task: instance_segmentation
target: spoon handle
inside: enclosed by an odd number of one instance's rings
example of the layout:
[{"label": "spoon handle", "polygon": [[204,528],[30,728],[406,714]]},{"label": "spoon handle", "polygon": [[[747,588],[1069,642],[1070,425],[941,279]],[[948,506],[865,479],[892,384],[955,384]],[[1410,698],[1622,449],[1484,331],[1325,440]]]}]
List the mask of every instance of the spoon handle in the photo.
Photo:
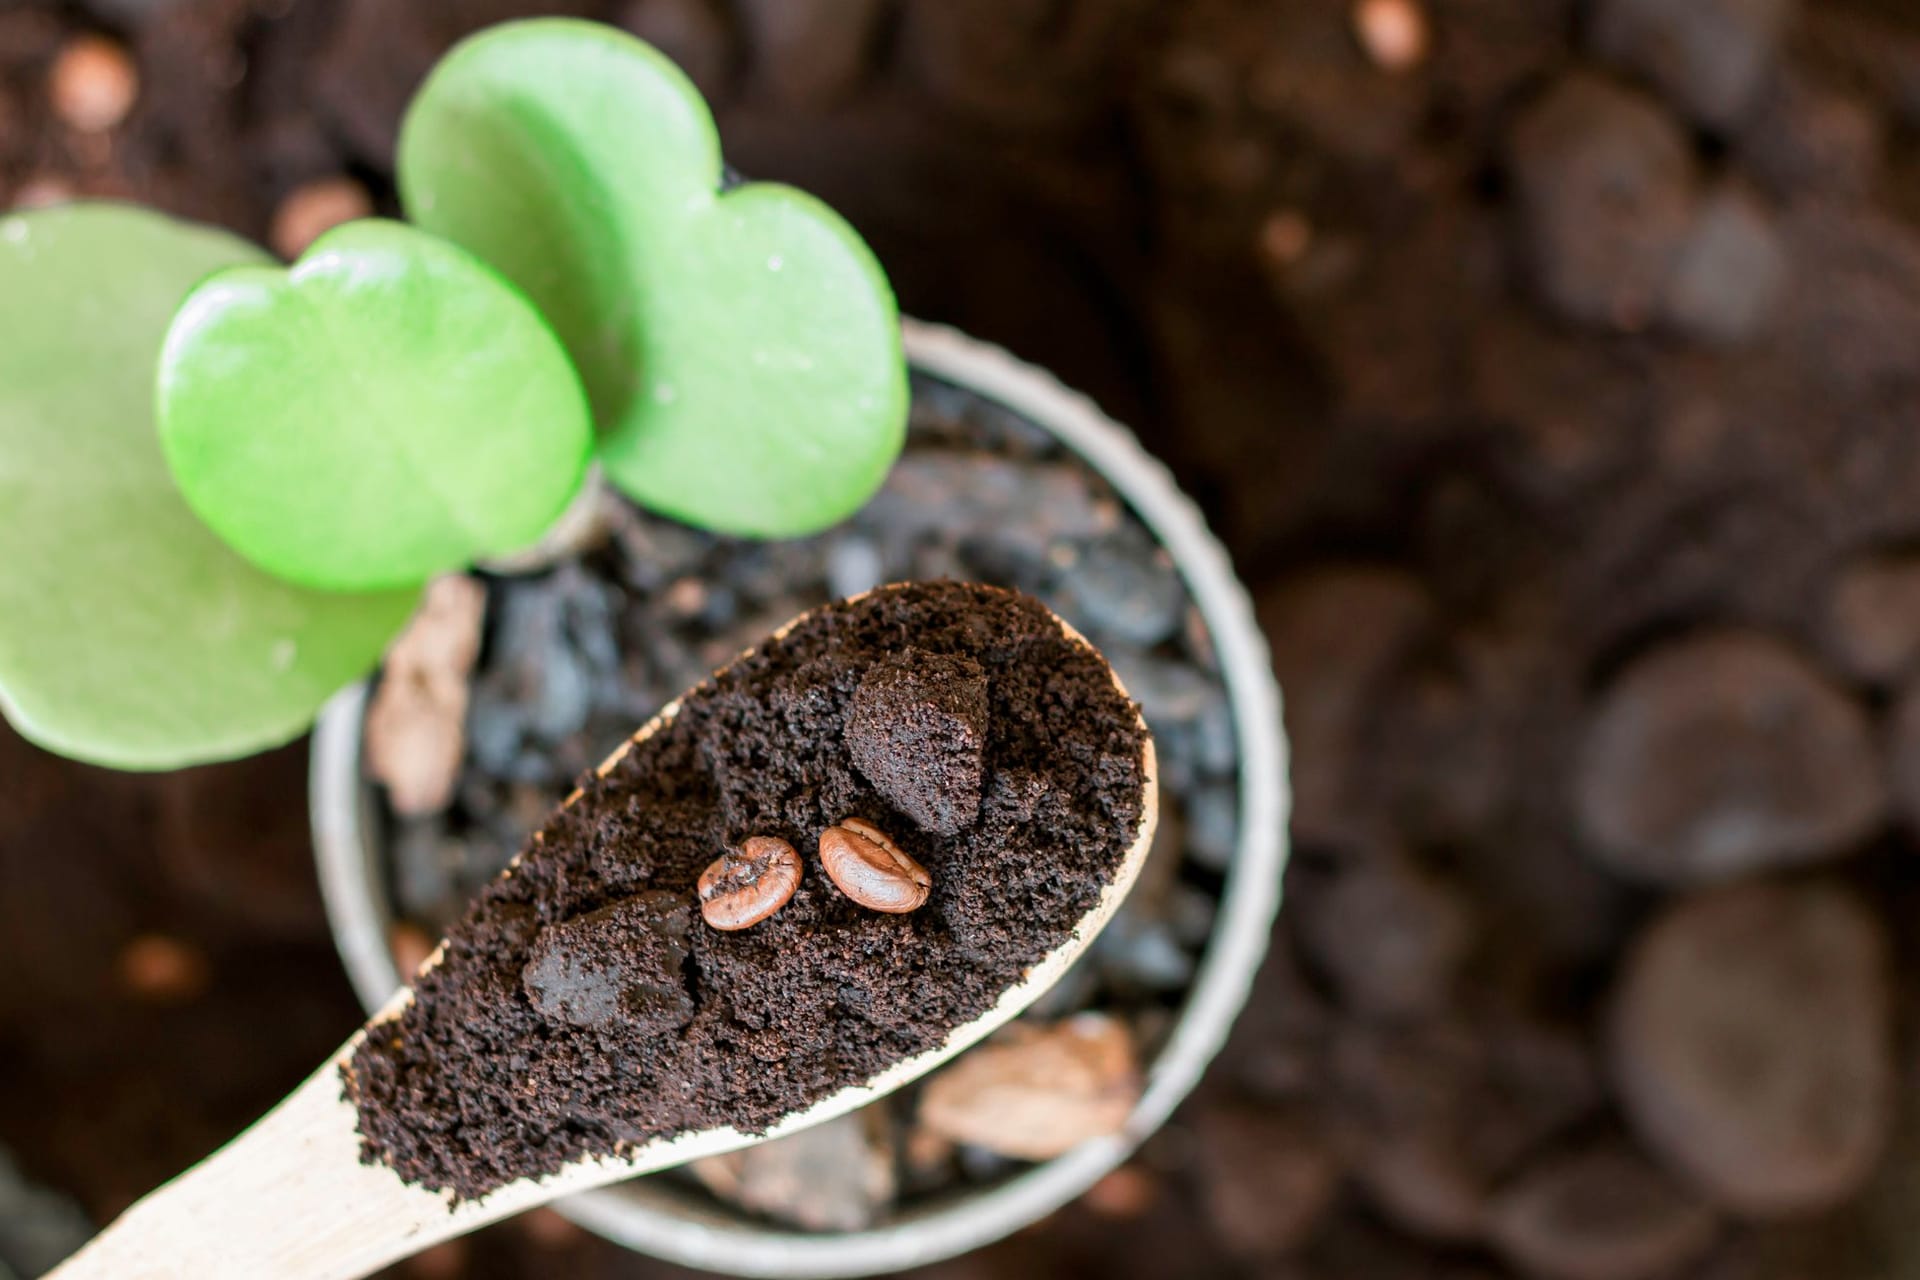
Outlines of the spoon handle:
[{"label": "spoon handle", "polygon": [[137,1202],[106,1230],[50,1275],[49,1280],[346,1280],[514,1211],[517,1206],[470,1203],[451,1211],[445,1197],[404,1184],[390,1169],[360,1164],[355,1110],[342,1096],[338,1066],[345,1049],[258,1122],[207,1159]]}]

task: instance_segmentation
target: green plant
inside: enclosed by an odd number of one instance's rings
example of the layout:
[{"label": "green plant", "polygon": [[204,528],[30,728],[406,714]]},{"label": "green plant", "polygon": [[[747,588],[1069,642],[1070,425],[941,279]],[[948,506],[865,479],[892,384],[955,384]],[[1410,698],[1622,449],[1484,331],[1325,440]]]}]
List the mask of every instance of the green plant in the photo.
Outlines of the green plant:
[{"label": "green plant", "polygon": [[731,534],[780,537],[814,531],[850,514],[877,488],[903,439],[907,387],[896,313],[882,269],[851,228],[818,201],[788,187],[752,183],[721,194],[721,151],[713,117],[689,82],[664,56],[635,39],[587,22],[556,20],[495,29],[454,50],[431,75],[408,112],[399,144],[398,177],[407,213],[421,226],[466,247],[521,286],[560,332],[582,374],[601,430],[600,457],[610,479],[645,506]]},{"label": "green plant", "polygon": [[370,219],[331,231],[287,270],[237,238],[129,206],[85,204],[0,218],[0,594],[0,707],[23,733],[53,750],[113,767],[164,768],[244,754],[297,736],[327,697],[375,665],[433,575],[532,543],[577,494],[590,456],[636,502],[736,535],[785,536],[815,531],[853,512],[877,487],[903,442],[907,385],[894,299],[872,254],[837,214],[795,189],[757,183],[722,192],[718,137],[707,105],[671,62],[635,39],[590,23],[550,18],[495,27],[453,50],[408,111],[397,164],[409,225]]},{"label": "green plant", "polygon": [[162,449],[189,505],[233,547],[268,572],[319,590],[359,590],[406,586],[485,556],[513,552],[538,538],[579,489],[592,444],[586,401],[566,354],[541,317],[516,290],[461,250],[402,224],[363,219],[323,235],[290,271],[250,264],[225,268],[196,287],[175,316],[160,356],[156,405]]}]

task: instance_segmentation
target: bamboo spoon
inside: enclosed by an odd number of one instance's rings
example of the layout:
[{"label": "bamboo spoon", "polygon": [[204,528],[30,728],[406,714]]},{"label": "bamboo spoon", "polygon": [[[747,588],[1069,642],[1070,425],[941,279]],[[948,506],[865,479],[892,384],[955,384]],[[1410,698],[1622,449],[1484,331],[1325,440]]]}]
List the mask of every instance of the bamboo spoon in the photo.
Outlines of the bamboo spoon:
[{"label": "bamboo spoon", "polygon": [[[1138,834],[1113,878],[1064,943],[1041,959],[983,1015],[954,1029],[941,1045],[781,1119],[764,1134],[749,1135],[727,1126],[658,1138],[621,1157],[585,1157],[549,1176],[512,1182],[480,1198],[450,1206],[448,1195],[407,1184],[387,1166],[361,1164],[356,1108],[343,1097],[340,1071],[371,1029],[398,1016],[414,998],[411,987],[403,988],[353,1037],[285,1100],[224,1148],[137,1202],[96,1238],[48,1276],[48,1280],[352,1280],[441,1242],[562,1197],[778,1137],[853,1111],[923,1076],[1011,1020],[1049,989],[1085,951],[1122,903],[1147,856],[1157,821],[1156,763],[1151,738],[1144,743],[1142,813]],[[676,714],[678,700],[661,711],[597,768],[600,777]],[[1064,635],[1080,645],[1088,644],[1069,624],[1055,617]],[[422,968],[439,964],[444,942]],[[582,798],[578,790],[561,807]]]}]

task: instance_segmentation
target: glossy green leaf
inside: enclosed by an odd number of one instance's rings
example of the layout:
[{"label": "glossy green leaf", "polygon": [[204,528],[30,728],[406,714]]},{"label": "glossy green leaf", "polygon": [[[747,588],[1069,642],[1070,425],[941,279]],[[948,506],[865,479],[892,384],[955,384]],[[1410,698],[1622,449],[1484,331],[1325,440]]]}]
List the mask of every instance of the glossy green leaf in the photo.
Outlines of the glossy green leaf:
[{"label": "glossy green leaf", "polygon": [[415,591],[365,595],[315,594],[273,579],[238,557],[199,521],[178,495],[161,455],[151,409],[154,363],[170,318],[194,282],[210,271],[260,259],[259,251],[231,236],[124,206],[76,205],[0,219],[0,517],[0,704],[20,731],[53,751],[114,767],[165,768],[243,755],[299,735],[328,695],[368,671],[413,608]]},{"label": "glossy green leaf", "polygon": [[158,418],[163,451],[190,506],[232,546],[267,571],[301,584],[329,590],[377,589],[417,583],[480,558],[515,551],[537,540],[580,487],[591,449],[591,422],[578,378],[552,330],[517,290],[457,246],[399,223],[365,219],[322,236],[290,270],[250,265],[219,272],[192,290],[166,335],[158,375]]},{"label": "glossy green leaf", "polygon": [[541,19],[497,27],[457,47],[431,76],[405,119],[397,167],[409,216],[472,250],[523,287],[557,328],[581,369],[602,432],[601,456],[609,477],[644,505],[708,527],[748,535],[790,536],[824,527],[856,510],[882,481],[903,440],[908,390],[897,313],[885,276],[857,234],[824,204],[793,188],[757,183],[720,195],[721,157],[715,122],[693,85],[662,54],[611,27],[564,19]]}]

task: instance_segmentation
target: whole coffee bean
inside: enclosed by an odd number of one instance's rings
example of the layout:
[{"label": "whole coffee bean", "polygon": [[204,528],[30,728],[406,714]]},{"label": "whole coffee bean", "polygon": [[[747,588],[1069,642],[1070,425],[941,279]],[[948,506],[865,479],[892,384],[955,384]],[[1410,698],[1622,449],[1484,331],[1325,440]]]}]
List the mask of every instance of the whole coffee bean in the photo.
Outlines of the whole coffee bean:
[{"label": "whole coffee bean", "polygon": [[858,818],[849,818],[822,833],[819,847],[822,864],[829,878],[847,897],[862,906],[885,913],[908,913],[922,906],[929,896],[931,881],[928,870],[897,847],[892,840],[872,824]]},{"label": "whole coffee bean", "polygon": [[748,838],[739,850],[729,850],[704,871],[696,884],[703,920],[717,930],[730,931],[748,928],[774,914],[793,896],[802,875],[802,861],[791,844],[775,837],[757,836]]}]

